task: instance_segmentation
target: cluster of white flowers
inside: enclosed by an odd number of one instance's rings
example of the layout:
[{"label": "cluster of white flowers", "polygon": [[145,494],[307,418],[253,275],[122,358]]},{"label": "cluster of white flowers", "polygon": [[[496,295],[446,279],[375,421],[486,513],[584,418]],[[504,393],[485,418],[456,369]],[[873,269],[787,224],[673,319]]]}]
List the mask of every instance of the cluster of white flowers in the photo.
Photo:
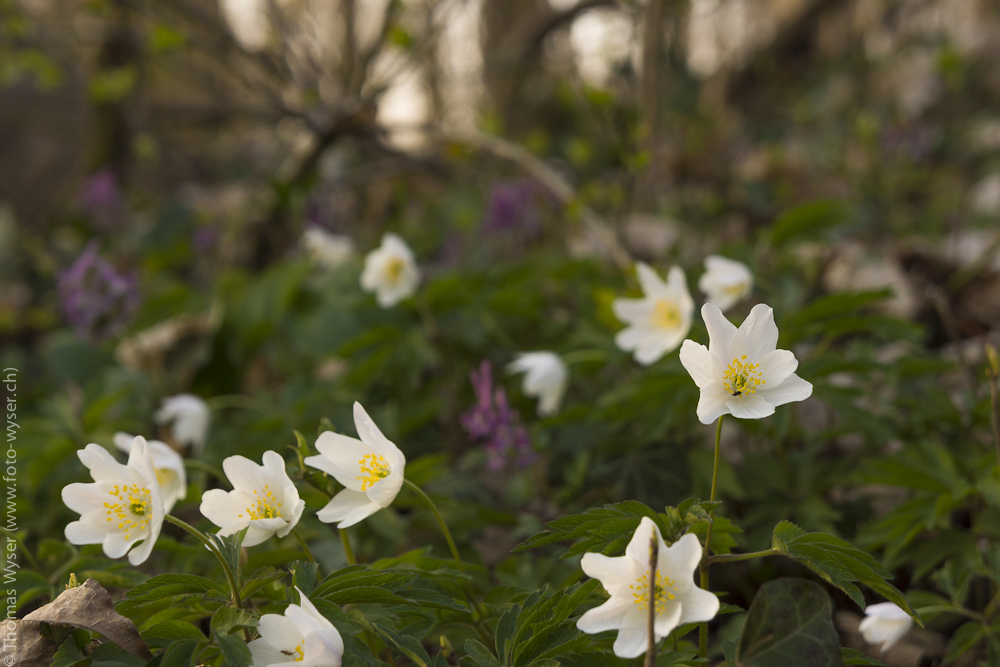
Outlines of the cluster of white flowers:
[{"label": "cluster of white flowers", "polygon": [[[637,262],[635,268],[644,296],[640,299],[618,298],[611,303],[614,315],[628,326],[617,334],[615,340],[618,347],[624,351],[633,352],[637,362],[643,365],[650,365],[679,346],[691,329],[694,305],[683,270],[678,265],[670,268],[665,283],[653,268],[642,262]],[[727,309],[751,293],[753,281],[751,272],[745,264],[712,254],[705,261],[706,270],[699,282],[699,288],[707,294],[707,301],[723,310]]]}]

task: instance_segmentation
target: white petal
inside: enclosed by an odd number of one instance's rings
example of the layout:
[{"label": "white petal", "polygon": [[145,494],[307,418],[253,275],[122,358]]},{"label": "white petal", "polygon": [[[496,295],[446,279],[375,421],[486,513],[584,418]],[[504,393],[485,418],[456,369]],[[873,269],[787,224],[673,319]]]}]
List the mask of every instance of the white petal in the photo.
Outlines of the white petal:
[{"label": "white petal", "polygon": [[223,469],[234,489],[251,493],[255,490],[262,490],[266,483],[261,466],[241,455],[233,455],[223,460]]},{"label": "white petal", "polygon": [[317,513],[317,518],[324,523],[339,522],[338,527],[345,528],[355,524],[382,509],[378,504],[371,502],[366,494],[348,489],[344,489],[332,498],[325,507]]},{"label": "white petal", "polygon": [[658,561],[658,568],[669,574],[671,579],[682,581],[691,581],[694,569],[698,566],[702,556],[702,547],[698,537],[691,533],[687,533],[671,546],[661,549]]},{"label": "white petal", "polygon": [[707,425],[713,423],[721,416],[730,413],[729,403],[732,398],[731,394],[725,391],[721,384],[702,390],[696,410],[700,422]]},{"label": "white petal", "polygon": [[129,563],[134,566],[140,565],[147,560],[150,555],[155,544],[155,537],[147,536],[139,546],[131,550],[128,554]]},{"label": "white petal", "polygon": [[614,596],[601,605],[585,612],[578,620],[576,625],[580,631],[590,634],[616,629],[622,627],[624,618],[627,612],[635,606],[634,600],[621,596]]},{"label": "white petal", "polygon": [[626,555],[639,563],[643,572],[648,572],[649,568],[650,552],[649,546],[651,537],[655,532],[657,539],[659,552],[664,553],[667,548],[654,522],[648,517],[643,517],[626,548]]},{"label": "white petal", "polygon": [[643,292],[645,296],[659,295],[667,291],[667,285],[650,266],[642,262],[636,262],[635,269]]},{"label": "white petal", "polygon": [[747,354],[750,359],[761,359],[766,354],[776,349],[778,338],[778,330],[774,322],[773,309],[764,304],[755,305],[739,330],[746,338],[748,345]]},{"label": "white petal", "polygon": [[388,476],[376,482],[365,492],[369,500],[382,508],[388,507],[393,501],[404,483],[404,479],[403,470],[394,467]]},{"label": "white petal", "polygon": [[328,431],[321,434],[316,442],[316,449],[320,452],[321,456],[312,456],[305,459],[306,464],[330,474],[340,483],[347,488],[357,491],[361,490],[362,482],[359,478],[360,472],[360,462],[366,456],[372,454],[380,454],[367,444],[358,439]]},{"label": "white petal", "polygon": [[92,443],[77,452],[78,458],[90,471],[92,477],[96,482],[111,481],[118,481],[127,474],[125,466],[115,460],[109,452],[99,445]]},{"label": "white petal", "polygon": [[[679,623],[682,616],[682,606],[677,599],[672,601],[667,601],[664,608],[661,612],[657,613],[654,619],[654,635],[658,640],[670,633]],[[644,612],[648,612],[648,608]]]},{"label": "white petal", "polygon": [[396,445],[386,438],[359,402],[355,402],[353,410],[355,423],[360,439],[386,458],[391,468],[405,463],[405,458]]},{"label": "white petal", "polygon": [[649,319],[653,306],[653,301],[648,299],[635,299],[619,298],[612,301],[612,311],[616,318],[624,323],[631,324],[640,321],[645,321]]},{"label": "white petal", "polygon": [[585,553],[581,561],[581,568],[589,577],[598,579],[606,591],[612,595],[622,587],[631,583],[632,568],[627,557],[609,557],[603,554],[595,553]]},{"label": "white petal", "polygon": [[618,657],[627,658],[635,658],[644,653],[647,648],[648,640],[646,614],[635,606],[625,617],[623,625],[613,646],[613,651]]},{"label": "white petal", "polygon": [[62,489],[61,495],[64,503],[71,510],[82,515],[100,508],[108,501],[109,494],[107,489],[102,488],[103,484],[91,483],[71,483]]},{"label": "white petal", "polygon": [[757,386],[757,392],[769,386],[778,386],[796,370],[798,363],[793,353],[787,350],[774,350],[755,360],[759,365],[758,371],[766,384]]},{"label": "white petal", "polygon": [[103,551],[108,558],[115,559],[122,558],[135,540],[126,540],[123,532],[117,531],[106,533],[103,542]]},{"label": "white petal", "polygon": [[[278,529],[277,534],[278,537],[284,537],[293,530],[299,521],[304,510],[305,504],[305,500],[299,499],[292,504],[284,508],[282,515],[287,524],[283,527]],[[286,493],[286,503],[292,502]]]},{"label": "white petal", "polygon": [[651,340],[647,337],[635,351],[634,356],[637,362],[645,366],[651,365],[660,359],[667,351],[666,346],[659,341]]},{"label": "white petal", "polygon": [[691,376],[697,387],[703,389],[719,382],[719,377],[713,370],[713,356],[705,346],[688,339],[683,341],[679,354],[679,358],[682,365]]},{"label": "white petal", "polygon": [[200,511],[205,517],[221,528],[226,529],[235,527],[237,531],[247,525],[250,520],[249,510],[255,503],[252,496],[242,491],[233,491],[227,492],[220,489],[212,489],[203,493]]},{"label": "white petal", "polygon": [[251,652],[253,667],[269,667],[275,664],[280,664],[288,661],[289,656],[283,654],[276,648],[270,645],[266,640],[261,637],[250,642],[248,646]]},{"label": "white petal", "polygon": [[292,620],[283,615],[275,614],[263,614],[259,620],[258,631],[263,639],[271,646],[280,651],[293,651],[302,642],[303,634]]},{"label": "white petal", "polygon": [[767,401],[762,393],[758,391],[756,394],[733,397],[727,402],[727,406],[733,416],[742,419],[759,419],[769,416],[774,413],[774,405]]},{"label": "white petal", "polygon": [[91,523],[78,520],[68,524],[65,529],[65,537],[70,543],[75,545],[98,544],[103,542],[107,531],[101,530]]},{"label": "white petal", "polygon": [[646,329],[636,326],[632,326],[618,332],[615,337],[616,346],[623,351],[630,352],[639,347],[648,332]]},{"label": "white petal", "polygon": [[709,336],[709,351],[721,360],[728,360],[731,356],[730,345],[737,331],[736,327],[724,316],[719,308],[711,304],[704,304],[701,311]]},{"label": "white petal", "polygon": [[793,373],[779,385],[775,387],[769,387],[763,390],[758,390],[756,396],[760,396],[773,406],[779,406],[787,403],[805,400],[810,397],[813,391],[813,385]]},{"label": "white petal", "polygon": [[680,624],[700,622],[711,620],[717,614],[720,604],[718,597],[709,591],[704,590],[693,585],[684,595],[681,601],[681,615],[679,620]]}]

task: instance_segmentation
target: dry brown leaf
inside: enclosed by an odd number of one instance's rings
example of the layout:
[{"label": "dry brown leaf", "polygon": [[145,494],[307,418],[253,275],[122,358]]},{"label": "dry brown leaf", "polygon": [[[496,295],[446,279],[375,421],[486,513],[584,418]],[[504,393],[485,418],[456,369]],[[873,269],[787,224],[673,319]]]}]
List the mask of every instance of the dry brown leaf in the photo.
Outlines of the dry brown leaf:
[{"label": "dry brown leaf", "polygon": [[66,590],[52,602],[25,616],[25,621],[37,621],[89,630],[99,633],[126,651],[147,660],[153,657],[132,621],[118,614],[114,608],[109,593],[93,579],[89,579],[83,585]]}]

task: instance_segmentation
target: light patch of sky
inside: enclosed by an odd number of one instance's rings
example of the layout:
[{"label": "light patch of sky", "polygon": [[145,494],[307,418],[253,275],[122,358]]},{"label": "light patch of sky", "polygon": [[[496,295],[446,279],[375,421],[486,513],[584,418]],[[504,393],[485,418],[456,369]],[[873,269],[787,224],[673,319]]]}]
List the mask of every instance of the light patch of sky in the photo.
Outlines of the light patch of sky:
[{"label": "light patch of sky", "polygon": [[256,50],[263,48],[267,41],[269,28],[266,13],[266,0],[221,0],[221,6],[223,14],[230,25],[237,40],[247,49]]},{"label": "light patch of sky", "polygon": [[570,32],[570,41],[580,76],[587,83],[596,87],[605,87],[610,81],[613,64],[631,59],[636,60],[638,46],[631,19],[619,11],[611,10],[593,10],[583,14],[573,22]]}]

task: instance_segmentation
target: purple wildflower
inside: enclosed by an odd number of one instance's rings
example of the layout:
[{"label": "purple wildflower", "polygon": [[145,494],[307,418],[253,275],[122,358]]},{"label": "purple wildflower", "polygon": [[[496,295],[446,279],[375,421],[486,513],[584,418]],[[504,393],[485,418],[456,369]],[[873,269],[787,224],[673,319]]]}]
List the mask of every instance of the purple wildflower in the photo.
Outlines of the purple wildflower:
[{"label": "purple wildflower", "polygon": [[107,230],[117,228],[123,220],[126,211],[124,199],[120,190],[117,177],[110,167],[105,166],[90,176],[84,185],[79,202],[81,208],[101,228]]},{"label": "purple wildflower", "polygon": [[488,458],[487,468],[492,471],[503,469],[512,455],[517,466],[524,467],[536,460],[527,431],[521,423],[519,414],[510,406],[505,393],[502,387],[493,388],[491,367],[488,361],[482,361],[478,374],[475,370],[470,372],[470,377],[478,402],[460,417],[461,424],[473,441],[484,442]]},{"label": "purple wildflower", "polygon": [[539,191],[535,182],[529,179],[518,179],[520,180],[496,182],[491,188],[487,214],[483,224],[483,231],[489,234],[503,234],[517,231],[531,235],[537,232],[541,225],[541,213],[538,205]]},{"label": "purple wildflower", "polygon": [[101,340],[115,335],[122,330],[138,307],[140,299],[138,291],[137,277],[133,274],[118,273],[108,262],[99,256],[96,241],[92,241],[70,267],[59,276],[58,287],[61,309],[65,318],[80,336],[93,340]]}]

